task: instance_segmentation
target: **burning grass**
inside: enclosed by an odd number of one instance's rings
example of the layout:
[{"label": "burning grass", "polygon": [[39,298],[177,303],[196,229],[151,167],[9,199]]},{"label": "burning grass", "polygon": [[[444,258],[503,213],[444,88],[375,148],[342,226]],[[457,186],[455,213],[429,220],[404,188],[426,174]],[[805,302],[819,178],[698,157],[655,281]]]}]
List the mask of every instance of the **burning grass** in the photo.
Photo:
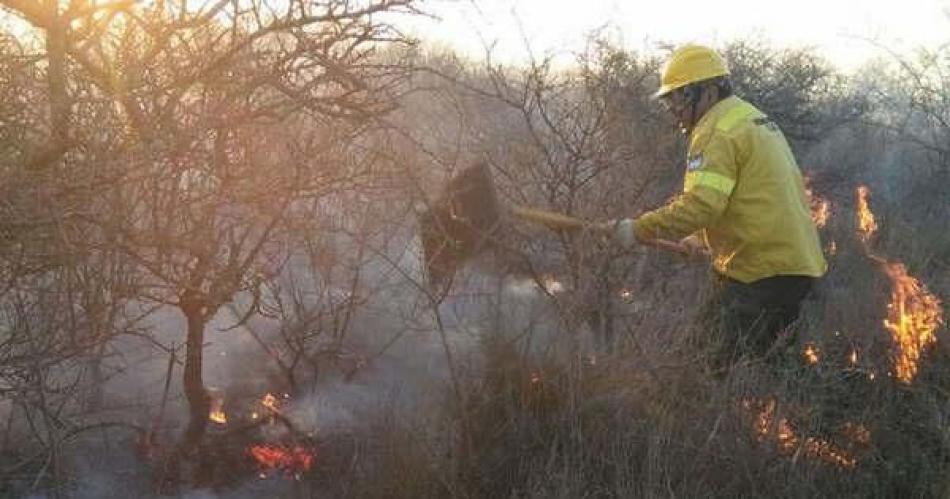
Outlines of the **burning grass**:
[{"label": "burning grass", "polygon": [[940,300],[918,279],[910,275],[903,263],[888,260],[872,252],[870,242],[878,228],[874,215],[869,206],[868,200],[870,193],[869,189],[862,185],[856,190],[857,204],[856,212],[858,236],[863,244],[868,258],[875,262],[890,281],[891,286],[890,299],[883,325],[890,332],[896,351],[894,362],[894,374],[901,382],[910,383],[917,374],[919,362],[924,351],[937,342],[936,331],[943,323],[943,309]]},{"label": "burning grass", "polygon": [[301,473],[309,471],[312,467],[314,459],[313,450],[301,445],[267,444],[255,444],[248,447],[248,453],[257,463],[263,477],[272,472],[279,472],[289,476],[294,476],[299,479]]},{"label": "burning grass", "polygon": [[[950,490],[950,447],[946,442],[946,421],[950,420],[950,364],[942,334],[943,314],[939,297],[903,265],[869,251],[877,225],[869,205],[869,190],[860,189],[857,205],[866,215],[856,217],[860,237],[841,237],[836,263],[855,264],[838,271],[855,275],[837,299],[824,295],[822,304],[844,327],[830,328],[828,317],[810,322],[782,365],[772,370],[759,365],[742,366],[723,380],[707,377],[702,359],[679,326],[659,330],[636,323],[623,331],[624,341],[613,352],[579,350],[529,356],[527,347],[504,332],[485,335],[476,369],[462,370],[458,394],[435,381],[428,391],[447,395],[414,405],[408,413],[387,407],[355,416],[352,428],[330,434],[312,435],[292,418],[296,401],[282,391],[236,395],[210,390],[209,427],[202,463],[214,478],[205,484],[224,496],[259,483],[262,497],[275,496],[274,490],[290,491],[283,496],[350,497],[779,497],[946,497]],[[169,431],[142,460],[159,468],[172,443]],[[881,303],[856,293],[885,278],[890,286]],[[617,297],[623,303],[641,297],[640,289],[622,288]],[[559,283],[553,276],[543,283],[552,294]],[[28,467],[33,476],[42,472],[42,461]],[[695,326],[701,335],[709,330],[703,324]],[[182,468],[182,483],[191,479]]]}]

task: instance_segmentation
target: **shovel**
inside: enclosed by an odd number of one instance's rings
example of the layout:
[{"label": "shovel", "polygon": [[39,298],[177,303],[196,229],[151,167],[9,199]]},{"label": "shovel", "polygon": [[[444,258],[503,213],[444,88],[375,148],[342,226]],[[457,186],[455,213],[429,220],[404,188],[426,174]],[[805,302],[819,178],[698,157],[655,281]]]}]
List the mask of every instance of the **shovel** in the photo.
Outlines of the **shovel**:
[{"label": "shovel", "polygon": [[[612,227],[557,213],[521,206],[512,206],[504,209],[498,200],[488,165],[480,164],[462,170],[450,180],[445,191],[428,210],[420,216],[420,229],[424,255],[424,265],[429,286],[441,286],[452,278],[457,268],[492,244],[502,234],[504,213],[524,221],[544,226],[552,230],[563,231],[586,230],[608,234]],[[688,256],[696,254],[681,243],[657,239],[652,239],[641,243]]]}]

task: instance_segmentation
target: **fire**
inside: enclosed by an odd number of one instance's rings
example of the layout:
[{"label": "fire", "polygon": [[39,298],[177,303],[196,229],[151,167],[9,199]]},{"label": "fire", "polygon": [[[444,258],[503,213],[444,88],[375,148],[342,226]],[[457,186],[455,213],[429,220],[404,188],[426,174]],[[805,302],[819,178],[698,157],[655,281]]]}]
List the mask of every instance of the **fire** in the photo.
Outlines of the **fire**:
[{"label": "fire", "polygon": [[276,396],[271,393],[267,393],[261,400],[261,405],[266,408],[275,413],[280,413],[280,404],[279,400]]},{"label": "fire", "polygon": [[[781,452],[788,454],[801,453],[844,468],[853,468],[857,463],[857,458],[847,451],[825,440],[815,437],[809,437],[803,438],[796,434],[794,428],[787,418],[776,416],[776,400],[769,400],[762,407],[755,420],[755,429],[761,442],[772,435]],[[869,433],[865,427],[848,422],[844,429],[845,434],[855,443],[866,443],[869,438]],[[743,405],[748,408],[752,407],[753,403],[747,402]]]},{"label": "fire", "polygon": [[819,229],[825,227],[830,217],[831,210],[830,209],[830,201],[823,199],[819,199],[816,204],[813,200],[812,209],[812,217],[816,225]]},{"label": "fire", "polygon": [[312,467],[314,456],[306,447],[299,445],[263,444],[257,444],[248,448],[248,454],[255,459],[262,472],[280,471],[289,474],[297,474],[308,471]]},{"label": "fire", "polygon": [[874,215],[869,209],[868,200],[869,190],[866,186],[862,185],[857,188],[857,210],[858,236],[860,240],[866,244],[869,242],[878,228]]},{"label": "fire", "polygon": [[[868,258],[879,264],[891,282],[891,298],[887,308],[887,317],[883,322],[886,329],[890,332],[898,351],[895,361],[895,373],[898,380],[908,383],[913,380],[917,373],[917,365],[923,351],[936,342],[935,330],[943,323],[943,312],[940,300],[925,287],[919,280],[908,274],[905,266],[899,262],[893,262],[872,253],[868,250]],[[869,194],[868,188],[862,185],[857,188],[857,202],[858,236],[866,246],[878,227],[873,214],[868,207],[867,198]]]},{"label": "fire", "polygon": [[223,409],[224,399],[223,393],[218,388],[209,388],[208,392],[210,405],[208,419],[213,422],[219,424],[227,424],[227,416]]},{"label": "fire", "polygon": [[852,351],[849,355],[849,360],[850,364],[855,365],[858,363],[858,355],[857,350],[852,350]]},{"label": "fire", "polygon": [[825,227],[831,215],[831,206],[830,201],[814,193],[810,186],[810,177],[805,177],[805,182],[806,186],[805,191],[809,198],[812,218],[817,228],[821,229]]},{"label": "fire", "polygon": [[816,364],[819,360],[819,351],[815,345],[810,343],[805,346],[803,355],[807,363],[812,365]]},{"label": "fire", "polygon": [[936,342],[935,330],[943,323],[942,309],[940,300],[915,278],[909,275],[904,265],[900,263],[884,262],[884,269],[891,282],[891,301],[888,306],[887,317],[884,321],[884,326],[890,333],[899,351],[895,362],[896,376],[900,381],[911,382],[917,373],[917,365],[922,352]]},{"label": "fire", "polygon": [[209,420],[216,423],[221,424],[227,424],[227,417],[225,413],[221,410],[212,410],[209,414]]}]

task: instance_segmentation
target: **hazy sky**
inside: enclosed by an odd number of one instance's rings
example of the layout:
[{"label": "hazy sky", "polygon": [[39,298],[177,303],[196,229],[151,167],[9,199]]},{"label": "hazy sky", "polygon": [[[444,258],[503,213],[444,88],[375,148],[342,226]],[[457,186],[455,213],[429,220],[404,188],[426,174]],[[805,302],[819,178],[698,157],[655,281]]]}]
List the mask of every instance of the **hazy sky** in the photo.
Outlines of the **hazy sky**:
[{"label": "hazy sky", "polygon": [[495,54],[508,61],[524,60],[527,54],[524,39],[530,40],[533,51],[539,54],[548,52],[565,53],[582,49],[585,34],[601,27],[614,39],[630,49],[653,50],[663,41],[678,43],[691,41],[715,44],[738,37],[758,36],[776,45],[815,46],[840,67],[852,68],[883,51],[865,39],[874,39],[899,52],[920,45],[932,47],[950,42],[950,0],[790,0],[782,2],[759,0],[659,1],[623,0],[431,0],[423,5],[442,20],[417,21],[413,33],[434,39],[475,55],[483,54],[483,42],[495,43]]}]

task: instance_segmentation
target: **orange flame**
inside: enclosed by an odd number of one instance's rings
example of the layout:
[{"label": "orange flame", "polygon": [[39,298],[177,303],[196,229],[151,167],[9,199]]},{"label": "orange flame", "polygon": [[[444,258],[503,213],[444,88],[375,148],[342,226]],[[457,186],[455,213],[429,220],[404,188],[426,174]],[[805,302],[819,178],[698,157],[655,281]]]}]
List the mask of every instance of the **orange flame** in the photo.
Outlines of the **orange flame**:
[{"label": "orange flame", "polygon": [[809,200],[812,218],[817,228],[824,228],[830,218],[831,212],[831,206],[830,201],[814,193],[810,186],[810,178],[806,176],[804,180],[806,186],[805,190]]},{"label": "orange flame", "polygon": [[[895,361],[896,378],[908,384],[917,374],[920,356],[924,350],[936,342],[935,330],[943,323],[943,312],[940,300],[927,289],[919,280],[908,274],[905,266],[899,262],[891,262],[868,251],[868,257],[880,265],[891,282],[891,300],[887,307],[887,318],[883,321],[885,328],[890,332],[898,351]],[[867,203],[869,192],[868,187],[861,185],[857,190],[858,236],[866,246],[878,227]]]},{"label": "orange flame", "polygon": [[857,198],[858,237],[863,243],[868,243],[878,229],[873,213],[869,209],[868,200],[869,190],[866,186],[862,185],[857,188],[856,194]]},{"label": "orange flame", "polygon": [[223,411],[219,410],[212,410],[209,414],[209,420],[215,423],[222,424],[227,424],[227,416]]},{"label": "orange flame", "polygon": [[813,365],[818,363],[819,359],[819,351],[815,345],[809,343],[804,347],[803,355],[807,363]]},{"label": "orange flame", "polygon": [[891,293],[891,301],[888,306],[887,317],[884,321],[884,326],[890,333],[899,351],[895,364],[897,378],[905,383],[913,380],[917,373],[917,365],[922,351],[936,342],[935,330],[943,323],[942,309],[940,300],[915,278],[909,275],[904,265],[900,263],[884,262],[883,267],[892,284]]},{"label": "orange flame", "polygon": [[[802,438],[796,434],[793,427],[787,419],[776,415],[776,400],[769,400],[762,407],[755,420],[755,429],[761,442],[772,435],[781,451],[786,454],[801,453],[844,468],[853,468],[857,463],[857,458],[844,449],[825,440],[815,437]],[[855,443],[866,443],[870,435],[862,425],[848,423],[843,430]],[[752,407],[752,402],[745,402],[745,407]]]},{"label": "orange flame", "polygon": [[275,413],[280,413],[280,407],[279,400],[274,394],[268,393],[261,399],[261,405],[266,408]]},{"label": "orange flame", "polygon": [[813,201],[812,208],[812,217],[818,229],[823,228],[826,226],[831,214],[830,203],[827,199],[818,199],[817,201]]},{"label": "orange flame", "polygon": [[312,467],[314,456],[306,447],[298,445],[259,444],[248,447],[248,453],[255,459],[262,471],[282,471],[286,473],[300,473],[308,471]]},{"label": "orange flame", "polygon": [[210,405],[208,419],[213,422],[219,424],[227,424],[227,416],[223,409],[224,399],[220,391],[213,388],[209,390]]}]

